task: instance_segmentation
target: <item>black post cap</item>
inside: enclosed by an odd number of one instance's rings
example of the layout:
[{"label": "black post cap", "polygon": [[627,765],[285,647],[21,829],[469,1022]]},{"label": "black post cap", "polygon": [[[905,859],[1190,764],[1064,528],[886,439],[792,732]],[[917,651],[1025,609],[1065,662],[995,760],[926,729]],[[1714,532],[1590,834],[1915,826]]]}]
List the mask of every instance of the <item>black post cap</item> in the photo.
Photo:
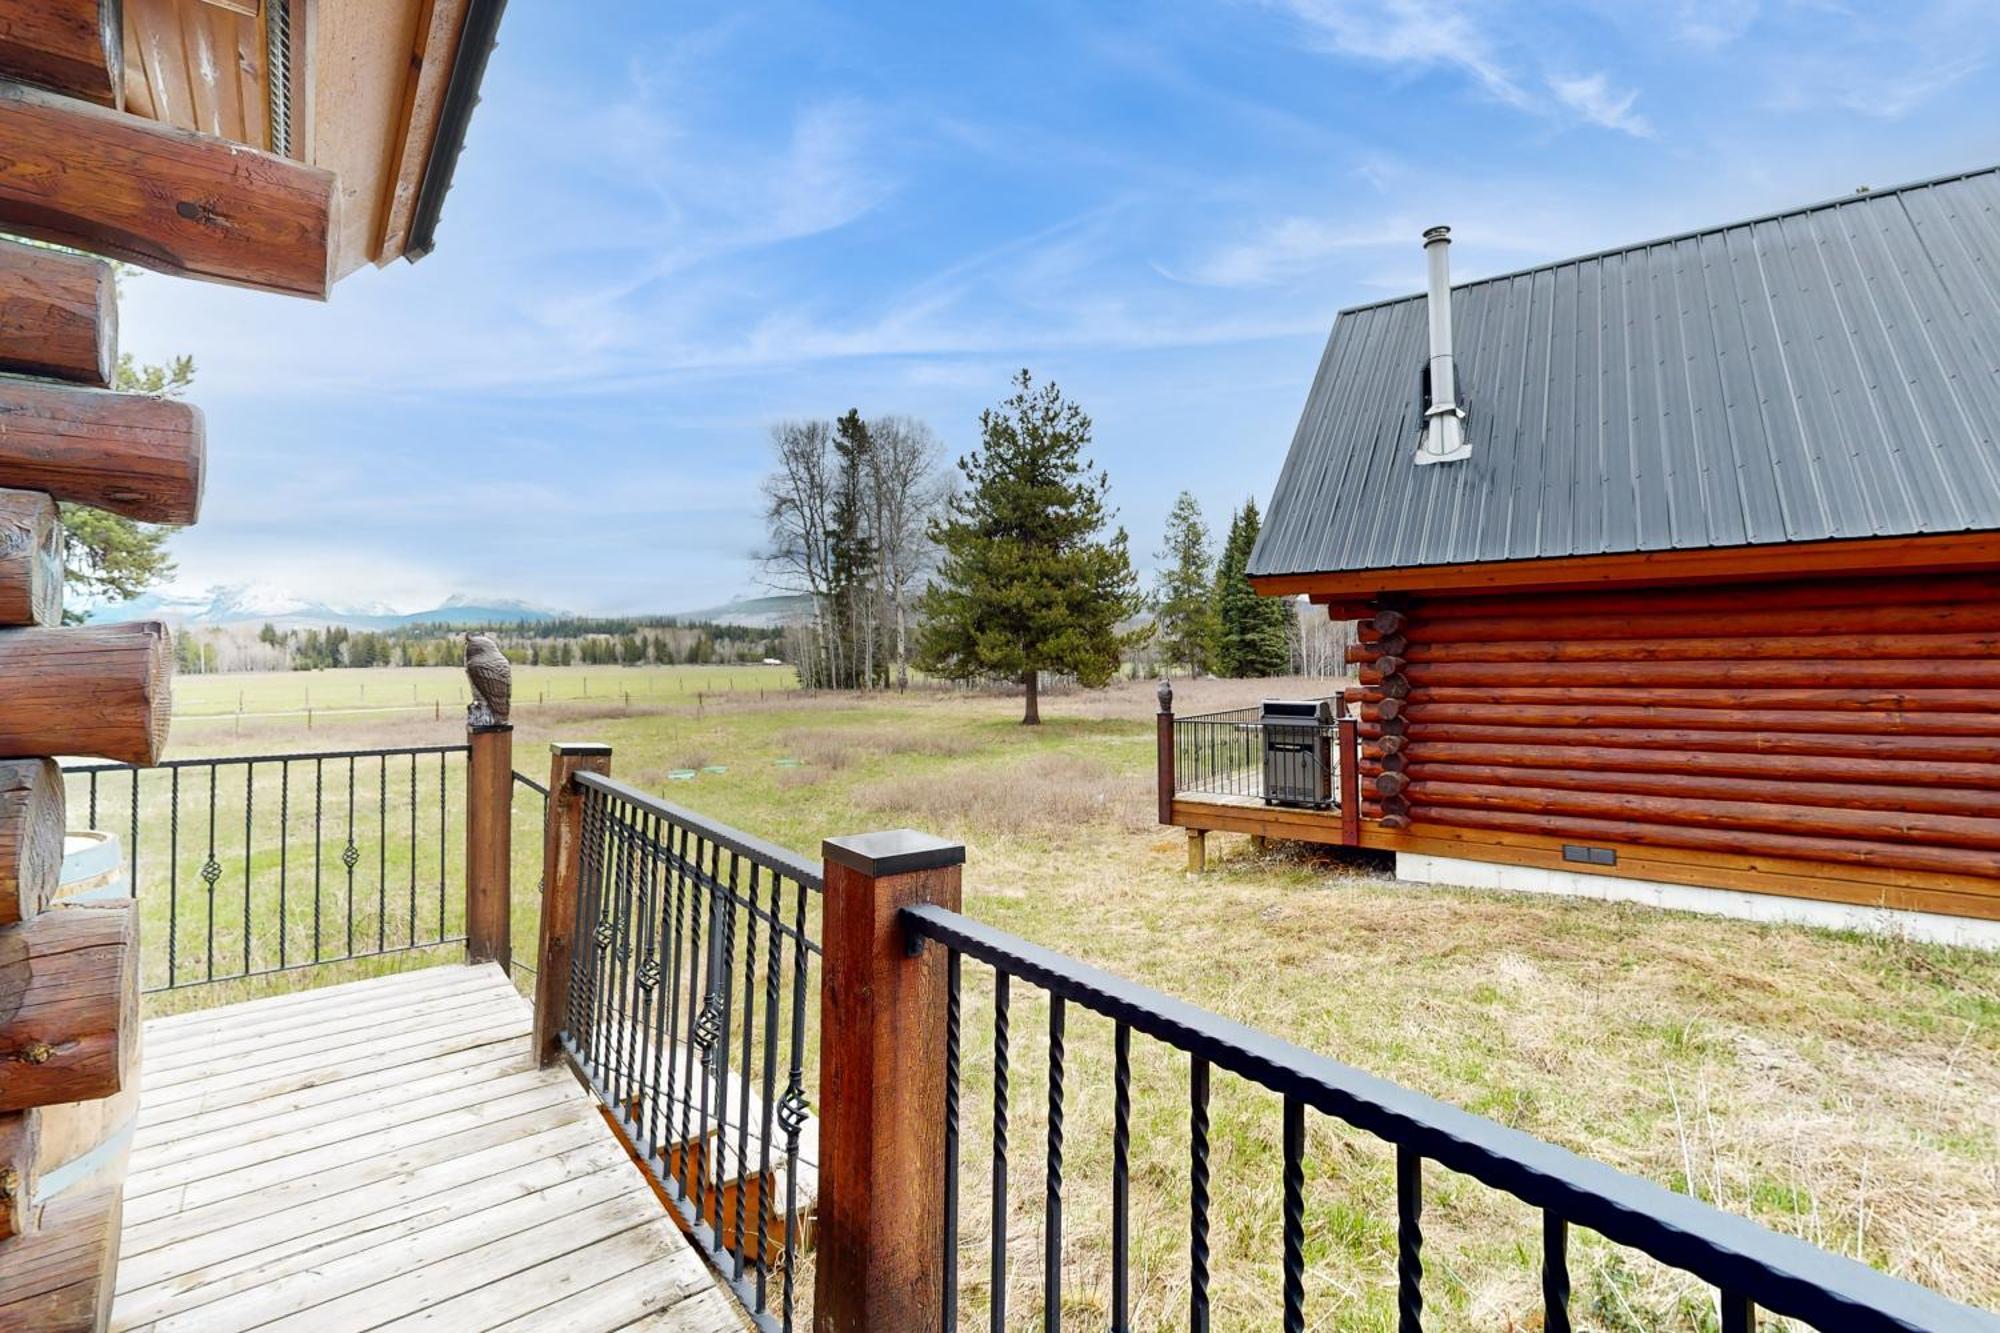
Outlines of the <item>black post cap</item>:
[{"label": "black post cap", "polygon": [[966,859],[965,845],[910,829],[898,829],[826,839],[823,843],[822,854],[825,859],[877,878],[962,865]]}]

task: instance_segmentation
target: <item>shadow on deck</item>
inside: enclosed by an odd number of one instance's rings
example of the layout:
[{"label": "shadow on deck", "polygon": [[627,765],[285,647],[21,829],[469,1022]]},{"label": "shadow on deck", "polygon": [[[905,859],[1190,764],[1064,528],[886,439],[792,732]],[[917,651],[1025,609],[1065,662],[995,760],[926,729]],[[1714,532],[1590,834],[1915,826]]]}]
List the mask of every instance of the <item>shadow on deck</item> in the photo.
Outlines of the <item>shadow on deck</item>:
[{"label": "shadow on deck", "polygon": [[713,1333],[745,1327],[740,1315],[573,1076],[563,1066],[537,1070],[529,1056],[530,1008],[496,967],[444,966],[153,1020],[144,1026],[143,1089],[126,1192],[113,1329],[439,1329],[603,1330],[637,1328]]}]

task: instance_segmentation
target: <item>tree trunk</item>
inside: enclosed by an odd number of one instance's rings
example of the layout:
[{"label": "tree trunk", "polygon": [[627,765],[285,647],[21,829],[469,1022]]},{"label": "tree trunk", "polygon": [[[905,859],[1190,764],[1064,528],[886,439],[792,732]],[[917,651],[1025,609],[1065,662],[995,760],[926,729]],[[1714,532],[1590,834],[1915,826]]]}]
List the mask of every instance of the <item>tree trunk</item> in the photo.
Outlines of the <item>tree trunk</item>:
[{"label": "tree trunk", "polygon": [[908,684],[908,671],[906,609],[903,597],[898,592],[895,608],[896,630],[896,654],[898,686],[899,693],[906,691]]},{"label": "tree trunk", "polygon": [[1022,725],[1039,725],[1038,671],[1031,668],[1025,672],[1022,679],[1025,693],[1025,709]]}]

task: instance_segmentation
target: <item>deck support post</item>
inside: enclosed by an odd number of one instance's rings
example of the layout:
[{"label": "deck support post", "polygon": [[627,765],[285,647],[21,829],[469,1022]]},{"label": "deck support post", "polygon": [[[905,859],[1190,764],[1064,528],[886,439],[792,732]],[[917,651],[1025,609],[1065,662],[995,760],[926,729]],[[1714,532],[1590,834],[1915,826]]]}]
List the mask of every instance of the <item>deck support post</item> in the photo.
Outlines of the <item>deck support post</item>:
[{"label": "deck support post", "polygon": [[559,1037],[565,1010],[577,924],[582,845],[582,791],[573,780],[579,772],[610,773],[612,747],[595,743],[557,742],[552,744],[547,816],[544,833],[544,885],[537,964],[532,1042],[537,1064],[545,1068],[560,1057]]},{"label": "deck support post", "polygon": [[467,962],[474,964],[496,961],[504,972],[511,968],[511,854],[512,726],[503,723],[468,727],[468,755],[466,777],[466,910]]},{"label": "deck support post", "polygon": [[898,918],[902,907],[924,903],[959,909],[964,846],[907,830],[830,839],[823,845],[824,879],[820,1097],[821,1169],[816,1230],[817,1261],[814,1326],[818,1333],[918,1333],[943,1327],[944,1301],[946,1030],[951,1000],[947,951],[934,947],[913,951]]},{"label": "deck support post", "polygon": [[1357,847],[1360,842],[1361,800],[1359,765],[1360,759],[1359,726],[1358,719],[1345,715],[1345,709],[1337,724],[1338,756],[1338,796],[1343,844]]},{"label": "deck support post", "polygon": [[1157,788],[1158,822],[1164,826],[1172,826],[1176,765],[1173,702],[1174,694],[1170,681],[1162,679],[1157,690],[1159,709],[1156,719]]},{"label": "deck support post", "polygon": [[1206,830],[1189,827],[1187,831],[1187,872],[1192,874],[1204,872],[1206,860],[1205,850]]}]

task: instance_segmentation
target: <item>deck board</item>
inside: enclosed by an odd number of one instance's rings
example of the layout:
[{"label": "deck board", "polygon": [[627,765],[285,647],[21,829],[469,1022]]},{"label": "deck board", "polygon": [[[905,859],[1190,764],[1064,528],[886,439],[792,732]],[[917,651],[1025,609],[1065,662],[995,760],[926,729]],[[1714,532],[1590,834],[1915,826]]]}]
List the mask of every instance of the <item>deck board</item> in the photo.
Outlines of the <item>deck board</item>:
[{"label": "deck board", "polygon": [[128,1178],[123,1246],[111,1327],[119,1330],[562,1329],[581,1333],[638,1326],[682,1333],[722,1333],[746,1327],[738,1307],[678,1230],[587,1094],[564,1068],[536,1070],[529,1055],[530,1008],[497,968],[444,966],[150,1021],[145,1028],[140,1119]]}]

